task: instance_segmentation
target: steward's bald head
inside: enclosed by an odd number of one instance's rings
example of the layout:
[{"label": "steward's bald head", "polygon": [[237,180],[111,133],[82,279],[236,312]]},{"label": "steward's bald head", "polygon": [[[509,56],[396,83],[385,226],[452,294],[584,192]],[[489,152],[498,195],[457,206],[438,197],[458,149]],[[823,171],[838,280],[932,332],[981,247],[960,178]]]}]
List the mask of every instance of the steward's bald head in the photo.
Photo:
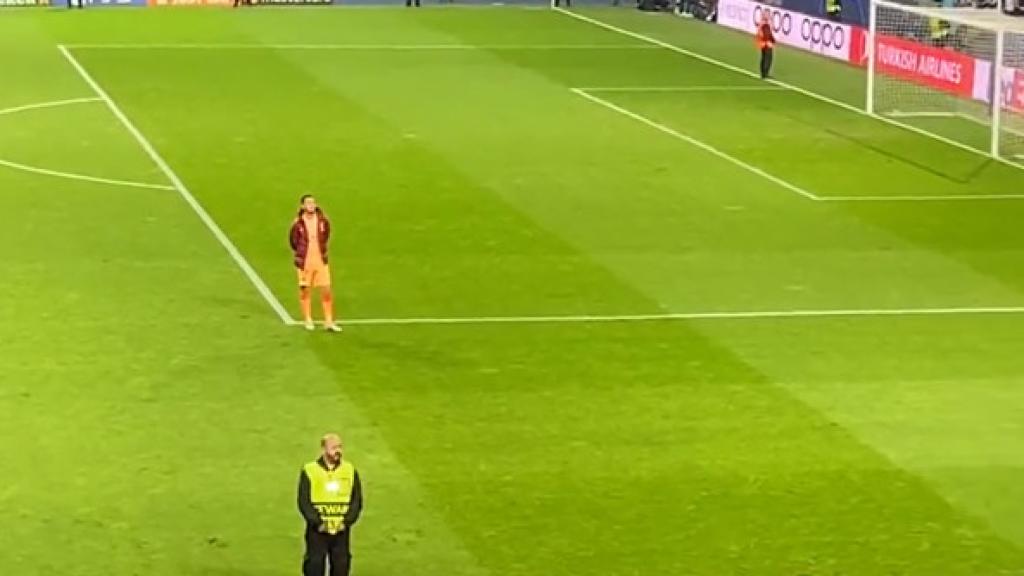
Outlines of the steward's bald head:
[{"label": "steward's bald head", "polygon": [[326,463],[333,467],[340,464],[342,456],[342,442],[340,436],[335,433],[326,433],[321,439],[321,445],[323,457]]}]

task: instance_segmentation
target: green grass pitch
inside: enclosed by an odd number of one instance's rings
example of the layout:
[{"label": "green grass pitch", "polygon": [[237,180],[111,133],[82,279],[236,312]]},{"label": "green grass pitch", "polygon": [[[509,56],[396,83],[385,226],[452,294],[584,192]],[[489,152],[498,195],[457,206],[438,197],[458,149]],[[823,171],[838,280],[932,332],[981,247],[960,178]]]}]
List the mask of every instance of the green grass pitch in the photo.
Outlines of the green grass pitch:
[{"label": "green grass pitch", "polygon": [[[716,63],[754,69],[750,38],[704,24],[624,10],[583,9],[582,14],[713,59],[704,61],[550,10],[503,9],[372,9],[3,11],[0,20],[0,206],[0,574],[7,576],[273,576],[299,573],[302,526],[293,501],[298,468],[315,454],[318,434],[336,428],[363,476],[368,508],[355,536],[355,574],[363,576],[1020,576],[1024,562],[1024,313],[684,318],[658,321],[351,325],[340,338],[285,325],[133,136],[57,49],[62,44],[124,112],[293,315],[296,307],[286,232],[300,193],[314,191],[334,220],[333,267],[344,318],[373,319],[676,314],[817,310],[905,310],[1024,306],[1024,199],[936,199],[1024,193],[1024,172],[791,90],[777,90]],[[842,103],[861,105],[864,79],[860,70],[784,49],[777,56],[778,79]],[[86,180],[82,176],[155,185],[149,188]]]}]

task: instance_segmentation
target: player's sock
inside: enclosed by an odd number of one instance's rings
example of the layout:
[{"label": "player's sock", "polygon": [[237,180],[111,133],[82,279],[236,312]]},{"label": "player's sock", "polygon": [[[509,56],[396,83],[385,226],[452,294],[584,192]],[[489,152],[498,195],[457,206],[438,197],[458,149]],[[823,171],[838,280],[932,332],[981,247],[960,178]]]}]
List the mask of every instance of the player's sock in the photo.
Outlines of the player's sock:
[{"label": "player's sock", "polygon": [[307,293],[300,296],[300,303],[304,321],[308,323],[312,322],[312,301],[311,294]]},{"label": "player's sock", "polygon": [[325,322],[327,326],[335,325],[334,324],[333,297],[329,294],[324,294],[322,297],[322,304]]}]

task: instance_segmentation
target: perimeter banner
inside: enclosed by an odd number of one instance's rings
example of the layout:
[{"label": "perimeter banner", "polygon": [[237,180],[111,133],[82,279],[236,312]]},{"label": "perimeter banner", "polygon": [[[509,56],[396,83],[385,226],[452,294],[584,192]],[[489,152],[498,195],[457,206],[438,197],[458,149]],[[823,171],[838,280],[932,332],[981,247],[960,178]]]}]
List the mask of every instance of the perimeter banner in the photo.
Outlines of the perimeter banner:
[{"label": "perimeter banner", "polygon": [[266,5],[330,5],[335,2],[332,0],[253,0],[255,4]]},{"label": "perimeter banner", "polygon": [[167,6],[229,6],[233,4],[233,0],[147,0],[147,4],[152,7]]},{"label": "perimeter banner", "polygon": [[145,6],[147,5],[147,0],[84,0],[86,5],[90,7],[116,7]]},{"label": "perimeter banner", "polygon": [[902,78],[914,83],[934,88],[969,99],[975,96],[976,85],[975,66],[976,62],[975,58],[955,51],[934,47],[906,39],[880,35],[876,35],[874,46],[876,53],[875,65],[878,72]]},{"label": "perimeter banner", "polygon": [[0,0],[0,8],[7,7],[43,7],[52,5],[50,0]]},{"label": "perimeter banner", "polygon": [[[232,5],[234,0],[143,0],[150,6],[219,6]],[[253,0],[253,4],[268,5],[329,5],[334,4],[334,0]]]},{"label": "perimeter banner", "polygon": [[718,6],[718,24],[754,35],[763,16],[768,16],[777,42],[809,51],[846,62],[850,61],[851,47],[854,39],[851,26],[747,0],[720,0]]},{"label": "perimeter banner", "polygon": [[1013,111],[1024,114],[1024,70],[1018,69],[1003,69],[1002,85],[1004,96],[1004,106]]}]

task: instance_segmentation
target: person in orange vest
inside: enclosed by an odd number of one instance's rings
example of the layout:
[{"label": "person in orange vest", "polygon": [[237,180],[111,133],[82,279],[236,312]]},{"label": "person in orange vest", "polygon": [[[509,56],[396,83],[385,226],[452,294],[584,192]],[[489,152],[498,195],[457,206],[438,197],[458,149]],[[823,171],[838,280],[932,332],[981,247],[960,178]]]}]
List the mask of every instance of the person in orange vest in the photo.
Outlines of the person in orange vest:
[{"label": "person in orange vest", "polygon": [[758,26],[756,36],[756,43],[760,51],[760,75],[762,79],[768,79],[771,70],[773,59],[773,51],[775,40],[772,30],[769,13],[766,11],[762,13],[761,21]]}]

